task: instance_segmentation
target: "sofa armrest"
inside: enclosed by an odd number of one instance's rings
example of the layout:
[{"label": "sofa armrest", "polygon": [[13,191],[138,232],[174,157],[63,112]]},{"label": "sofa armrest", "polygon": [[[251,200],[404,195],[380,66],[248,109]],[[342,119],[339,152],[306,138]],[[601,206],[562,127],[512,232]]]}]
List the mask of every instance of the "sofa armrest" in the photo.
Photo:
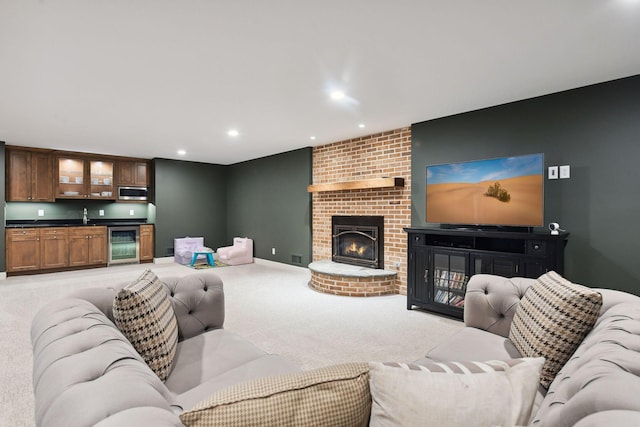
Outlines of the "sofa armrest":
[{"label": "sofa armrest", "polygon": [[203,272],[181,277],[162,278],[163,282],[168,286],[171,300],[178,324],[179,334],[179,340],[187,339],[210,330],[223,328],[225,313],[223,282],[215,273]]},{"label": "sofa armrest", "polygon": [[87,301],[73,298],[66,298],[50,302],[39,310],[32,321],[31,338],[33,353],[33,382],[36,426],[86,426],[93,425],[106,418],[132,408],[143,407],[155,408],[154,413],[164,412],[169,419],[173,413],[173,397],[171,393],[158,377],[147,365],[125,337],[99,309]]},{"label": "sofa armrest", "polygon": [[478,328],[504,337],[508,337],[513,317],[522,296],[535,279],[517,277],[513,278],[507,278],[500,276],[485,274],[478,274],[471,277],[467,285],[464,310],[464,321],[466,326]]}]

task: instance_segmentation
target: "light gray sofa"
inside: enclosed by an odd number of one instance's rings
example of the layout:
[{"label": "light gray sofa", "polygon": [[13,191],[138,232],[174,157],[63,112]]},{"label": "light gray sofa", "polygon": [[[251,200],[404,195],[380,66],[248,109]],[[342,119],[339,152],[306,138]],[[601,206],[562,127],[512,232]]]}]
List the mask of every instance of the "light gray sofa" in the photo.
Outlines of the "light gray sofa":
[{"label": "light gray sofa", "polygon": [[[148,426],[182,425],[177,415],[216,391],[247,380],[299,370],[278,356],[267,354],[236,335],[223,329],[224,307],[222,282],[210,272],[178,279],[165,279],[178,322],[180,341],[175,365],[166,383],[162,383],[113,324],[111,306],[117,288],[87,290],[45,306],[33,320],[34,380],[37,424],[44,426]],[[530,424],[534,426],[579,426],[640,426],[640,298],[623,292],[601,289],[603,303],[599,320],[547,390],[539,389]],[[477,274],[469,281],[465,307],[465,328],[441,345],[431,350],[425,359],[414,362],[503,360],[522,357],[508,338],[511,322],[521,298],[534,280]],[[369,399],[364,395],[353,399]]]},{"label": "light gray sofa", "polygon": [[222,281],[214,273],[202,272],[179,278],[162,278],[176,315],[179,332],[179,342],[171,373],[164,384],[151,370],[114,324],[112,306],[116,293],[125,283],[106,289],[88,289],[77,292],[69,297],[54,301],[42,308],[33,319],[31,335],[34,356],[33,373],[36,424],[40,426],[182,426],[177,415],[218,390],[240,382],[271,375],[293,372],[300,370],[280,356],[268,354],[234,333],[224,329],[224,295]]},{"label": "light gray sofa", "polygon": [[[603,295],[603,304],[596,324],[550,385],[548,391],[540,387],[531,419],[530,425],[559,427],[568,426],[588,427],[593,426],[640,426],[640,298],[627,293],[604,289],[596,289]],[[440,361],[503,360],[522,357],[508,338],[512,320],[521,298],[535,279],[517,278],[506,278],[492,275],[480,274],[472,277],[468,282],[464,316],[465,328],[443,344],[431,350],[419,363],[431,360]]]}]

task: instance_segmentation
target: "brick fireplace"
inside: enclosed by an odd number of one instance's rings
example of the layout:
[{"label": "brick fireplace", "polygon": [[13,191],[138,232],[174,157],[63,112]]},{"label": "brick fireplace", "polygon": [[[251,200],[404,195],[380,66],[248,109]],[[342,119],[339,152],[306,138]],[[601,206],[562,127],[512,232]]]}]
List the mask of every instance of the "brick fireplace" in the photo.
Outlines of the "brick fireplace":
[{"label": "brick fireplace", "polygon": [[[329,184],[345,182],[373,180],[380,178],[404,178],[404,185],[392,187],[344,189],[313,192],[312,199],[313,221],[312,227],[313,239],[313,261],[331,260],[333,239],[332,216],[383,216],[384,231],[382,261],[384,269],[397,271],[392,287],[394,292],[406,295],[406,277],[407,237],[402,228],[411,226],[411,128],[406,127],[363,137],[342,141],[313,148],[313,184]],[[358,293],[358,283],[348,293]]]},{"label": "brick fireplace", "polygon": [[384,267],[384,217],[380,216],[338,216],[334,215],[332,218],[332,260],[336,262],[367,267],[376,269]]}]

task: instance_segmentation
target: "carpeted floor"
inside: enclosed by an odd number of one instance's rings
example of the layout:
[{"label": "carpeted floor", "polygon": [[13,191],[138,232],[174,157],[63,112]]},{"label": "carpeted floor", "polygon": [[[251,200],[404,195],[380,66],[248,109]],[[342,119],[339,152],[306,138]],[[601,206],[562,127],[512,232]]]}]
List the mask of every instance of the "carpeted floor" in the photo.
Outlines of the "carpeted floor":
[{"label": "carpeted floor", "polygon": [[318,293],[308,287],[310,276],[308,269],[260,260],[253,264],[195,271],[188,267],[172,263],[164,264],[126,265],[79,271],[28,276],[12,277],[0,283],[0,426],[30,426],[34,424],[31,379],[32,360],[30,338],[30,322],[37,310],[48,302],[79,288],[102,286],[134,279],[146,268],[151,268],[159,277],[182,276],[189,274],[217,274],[224,280],[226,311],[225,327],[245,337],[266,351],[283,355],[303,368],[309,369],[346,361],[410,361],[420,358],[431,348],[443,341],[462,327],[462,323],[415,310],[406,311],[406,297],[399,295],[364,298],[342,297]]}]

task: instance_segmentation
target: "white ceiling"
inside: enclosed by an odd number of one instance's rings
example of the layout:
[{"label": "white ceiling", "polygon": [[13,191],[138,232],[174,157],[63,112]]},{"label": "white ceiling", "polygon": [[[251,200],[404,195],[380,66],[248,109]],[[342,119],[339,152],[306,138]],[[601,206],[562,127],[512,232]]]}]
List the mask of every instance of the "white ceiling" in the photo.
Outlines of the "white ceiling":
[{"label": "white ceiling", "polygon": [[[9,144],[150,158],[157,157],[229,164],[313,145],[324,144],[405,126],[417,122],[624,77],[640,74],[640,0],[341,0],[308,1],[300,0],[247,1],[179,0],[0,0],[0,140]],[[331,101],[328,92],[341,88],[348,96],[341,102]],[[234,127],[240,134],[233,139],[225,133]],[[177,154],[178,148],[188,151],[184,157]]]}]

